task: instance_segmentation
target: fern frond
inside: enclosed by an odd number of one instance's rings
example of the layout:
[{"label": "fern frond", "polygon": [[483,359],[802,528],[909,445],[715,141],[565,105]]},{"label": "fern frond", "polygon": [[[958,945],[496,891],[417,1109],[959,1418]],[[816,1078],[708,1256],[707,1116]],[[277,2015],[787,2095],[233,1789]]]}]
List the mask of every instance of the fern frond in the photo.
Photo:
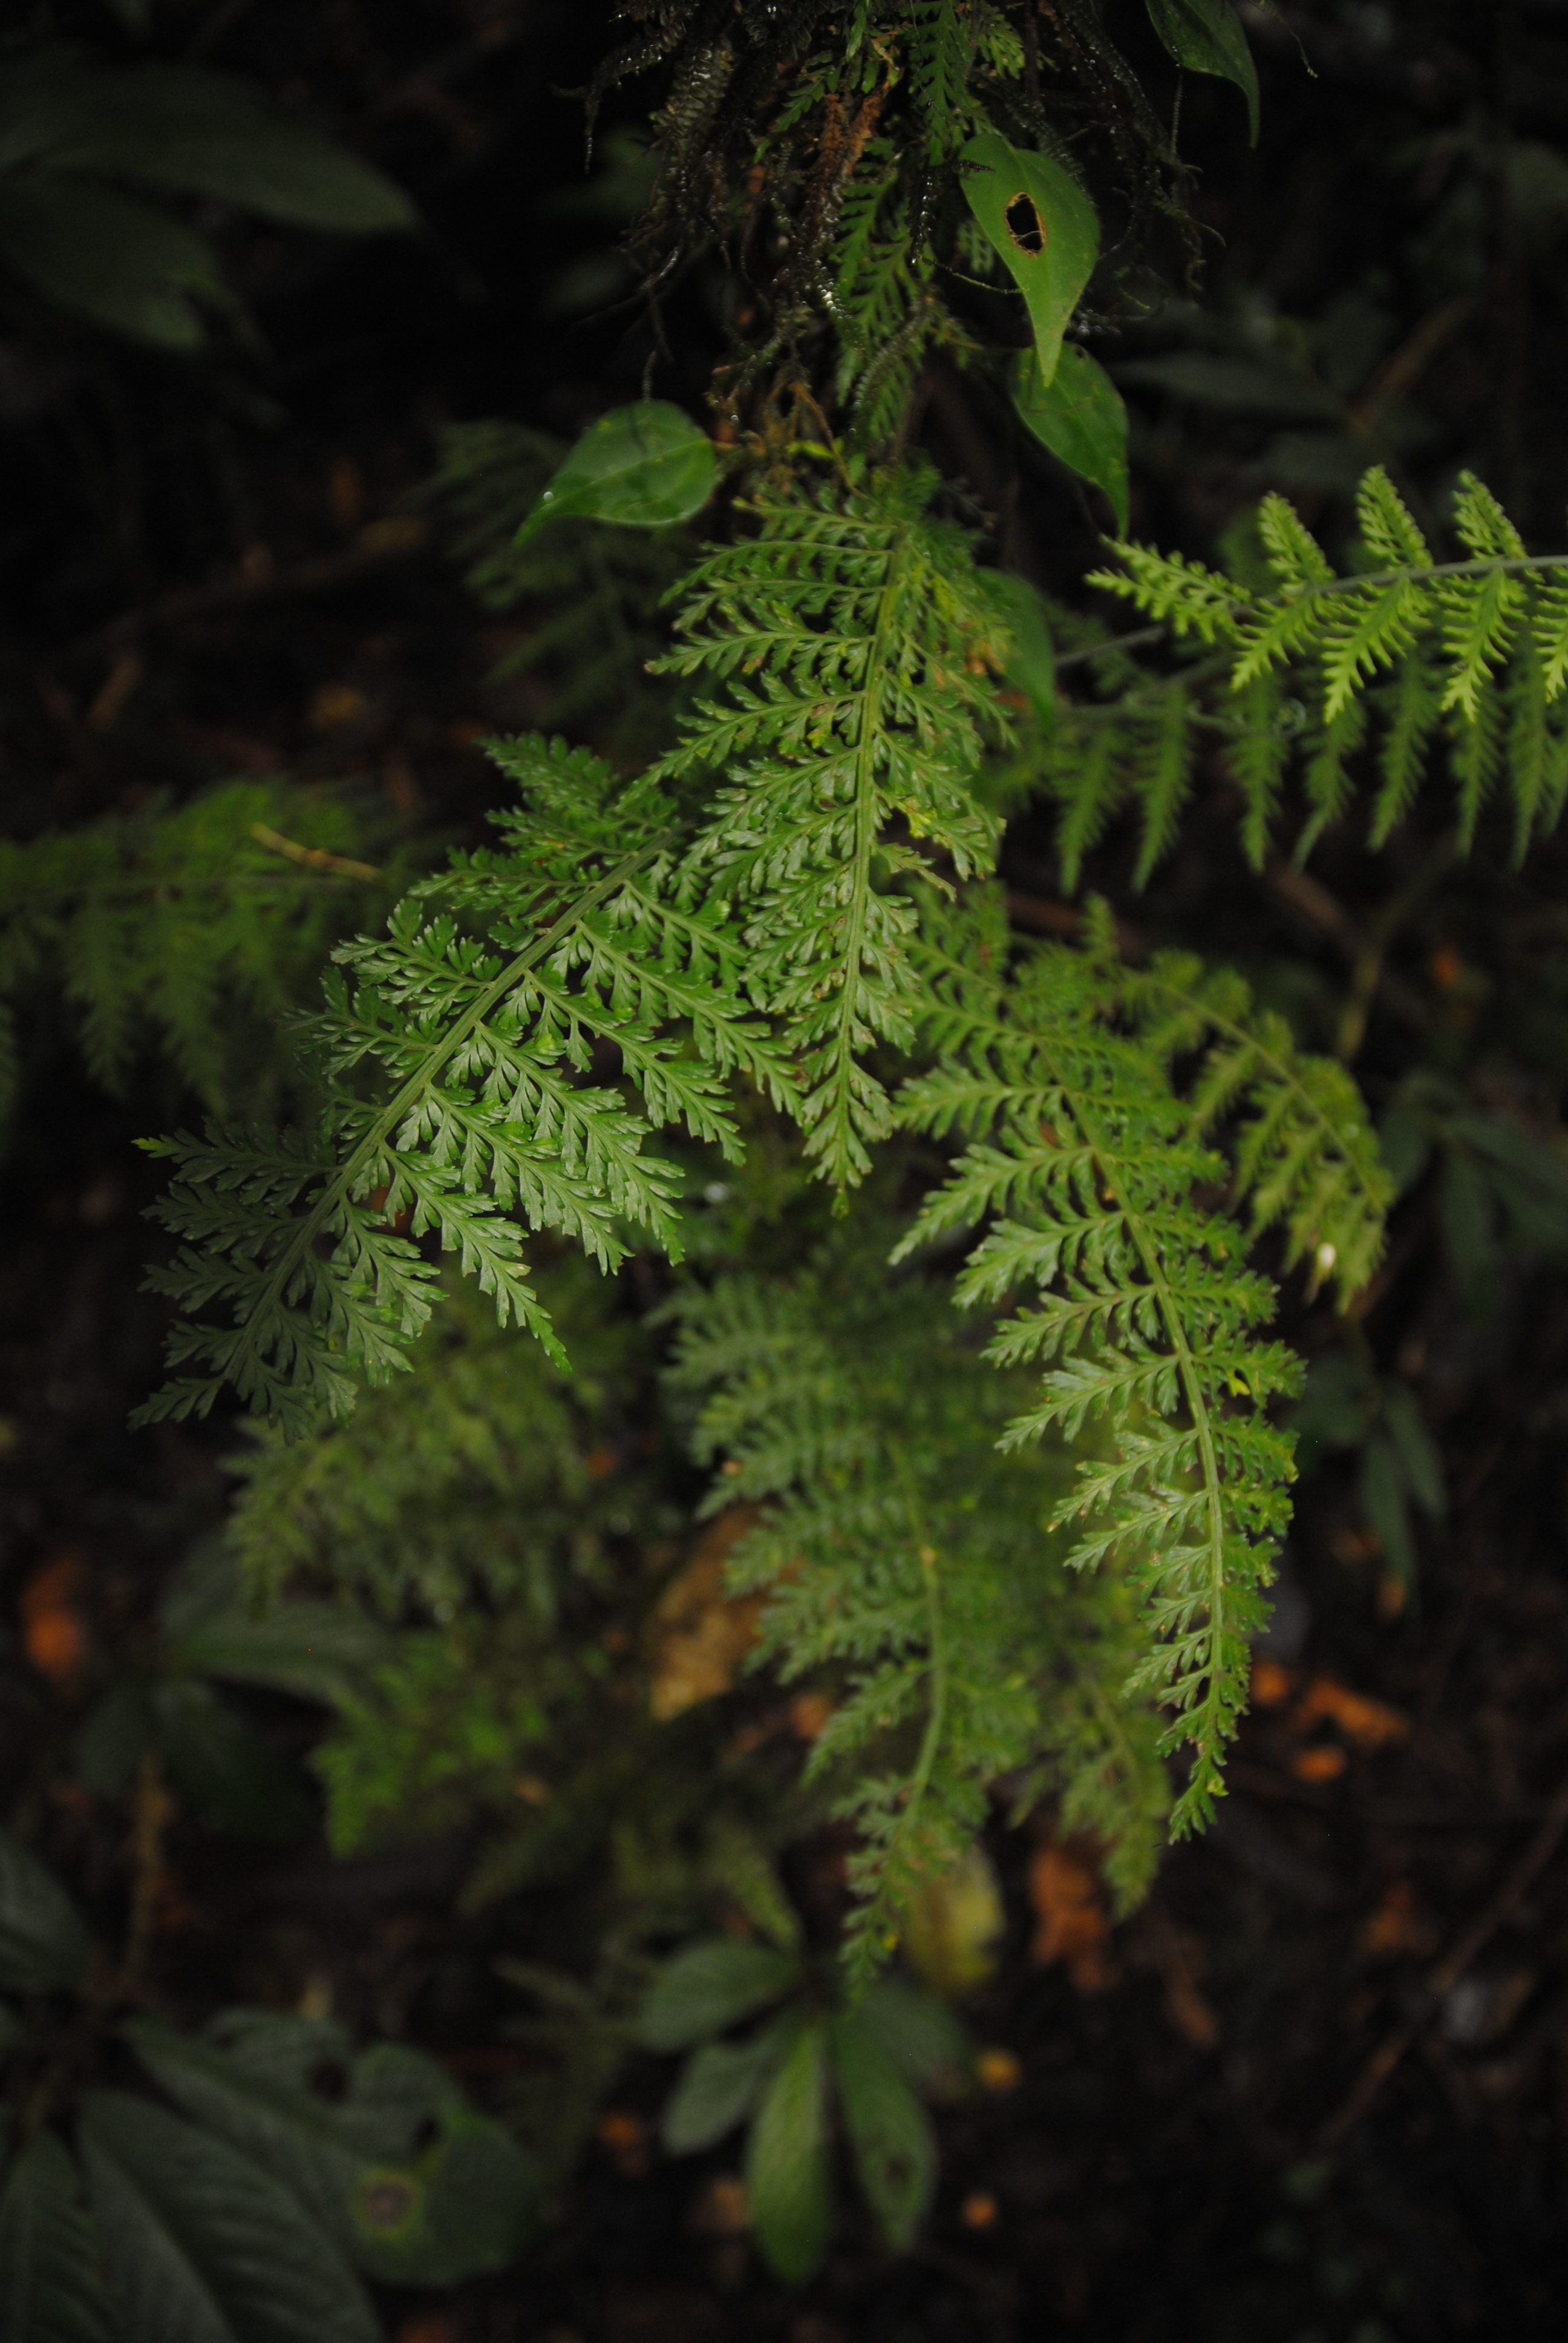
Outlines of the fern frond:
[{"label": "fern frond", "polygon": [[887,476],[839,510],[829,499],[762,504],[759,537],[714,552],[693,573],[677,625],[681,643],[662,665],[719,685],[684,723],[682,744],[654,770],[661,783],[719,778],[710,814],[687,858],[687,883],[711,902],[733,906],[747,951],[746,985],[758,1006],[782,1021],[785,1046],[799,1066],[807,1146],[824,1176],[841,1188],[865,1176],[870,1145],[891,1127],[887,1092],[866,1061],[879,1045],[909,1046],[918,994],[908,957],[915,914],[892,885],[930,872],[934,851],[961,878],[990,867],[997,829],[972,792],[985,728],[996,720],[988,676],[1001,656],[996,613],[982,595],[961,535],[923,516],[924,481]]},{"label": "fern frond", "polygon": [[[1558,820],[1565,789],[1563,702],[1568,695],[1568,556],[1532,556],[1491,492],[1470,474],[1460,477],[1452,523],[1467,558],[1438,562],[1386,474],[1376,467],[1363,476],[1356,498],[1361,543],[1350,575],[1338,576],[1283,498],[1265,498],[1258,514],[1259,537],[1274,590],[1254,592],[1196,564],[1140,546],[1117,546],[1120,568],[1092,578],[1182,639],[1193,635],[1217,653],[1211,671],[1133,686],[1126,710],[1095,709],[1092,719],[1111,731],[1094,766],[1077,778],[1056,751],[1040,779],[1062,802],[1063,863],[1075,883],[1078,837],[1103,827],[1105,809],[1140,793],[1135,776],[1151,695],[1191,693],[1194,679],[1208,685],[1204,714],[1231,735],[1225,762],[1246,799],[1243,838],[1250,860],[1262,864],[1285,772],[1299,761],[1309,810],[1297,855],[1350,809],[1371,739],[1380,777],[1370,821],[1373,845],[1381,845],[1415,801],[1431,743],[1445,719],[1462,841],[1468,848],[1483,809],[1506,772],[1513,807],[1515,855]],[[1148,828],[1137,870],[1141,884],[1151,866]]]},{"label": "fern frond", "polygon": [[734,1554],[732,1586],[768,1593],[759,1654],[789,1681],[813,1674],[835,1698],[807,1772],[835,1792],[834,1809],[859,1835],[849,1874],[858,1901],[847,1946],[852,1975],[863,1980],[893,1947],[910,1892],[950,1867],[981,1827],[997,1779],[1025,1779],[1024,1805],[1051,1791],[1101,1829],[1125,1896],[1146,1885],[1167,1804],[1148,1700],[1124,1701],[1120,1689],[1138,1654],[1133,1605],[1114,1576],[1091,1590],[1061,1567],[1066,1540],[1047,1531],[1050,1515],[1070,1493],[1070,1467],[1057,1444],[1000,1458],[994,1444],[1022,1390],[982,1363],[979,1344],[923,1281],[890,1282],[865,1236],[820,1256],[788,1284],[737,1276],[681,1302],[676,1384],[704,1394],[698,1453],[727,1463],[712,1506],[742,1498],[768,1510]]},{"label": "fern frond", "polygon": [[727,1081],[739,1068],[784,1101],[792,1085],[764,1030],[739,1001],[733,938],[703,914],[667,903],[658,883],[669,860],[671,809],[649,787],[621,790],[601,761],[561,744],[526,739],[497,748],[497,760],[525,791],[524,808],[503,818],[506,849],[463,856],[398,907],[385,939],[343,946],[325,1007],[305,1027],[324,1102],[308,1142],[222,1132],[158,1143],[177,1172],[158,1214],[184,1245],[156,1282],[186,1309],[224,1312],[227,1325],[183,1319],[170,1353],[206,1371],[176,1381],[147,1404],[143,1418],[206,1412],[224,1380],[255,1410],[297,1430],[318,1412],[347,1413],[357,1375],[375,1385],[398,1368],[429,1313],[436,1271],[418,1243],[429,1231],[491,1297],[501,1323],[516,1318],[553,1351],[556,1338],[527,1275],[514,1215],[568,1236],[608,1270],[625,1255],[628,1225],[678,1252],[675,1167],[643,1152],[648,1125],[613,1090],[587,1081],[597,1051],[613,1050],[650,1119],[736,1150]]},{"label": "fern frond", "polygon": [[[1131,1569],[1151,1645],[1131,1680],[1175,1713],[1165,1744],[1191,1743],[1193,1765],[1172,1826],[1188,1830],[1207,1818],[1221,1788],[1220,1759],[1247,1692],[1248,1646],[1287,1512],[1292,1443],[1267,1420],[1270,1401],[1297,1387],[1300,1363],[1258,1332],[1274,1305],[1268,1281],[1244,1268],[1241,1232],[1196,1200],[1223,1176],[1224,1163],[1200,1135],[1213,1104],[1188,1105],[1173,1092],[1167,1067],[1196,1013],[1189,969],[1169,970],[1164,1014],[1124,1021],[1128,979],[1104,951],[1035,950],[1009,970],[980,926],[931,907],[926,973],[936,1001],[928,1036],[944,1053],[939,1075],[913,1078],[900,1097],[900,1118],[918,1130],[961,1125],[977,1133],[900,1249],[901,1254],[1005,1198],[1006,1217],[982,1236],[959,1282],[960,1299],[990,1299],[1013,1280],[1035,1297],[998,1332],[991,1353],[1005,1365],[1029,1360],[1045,1370],[1039,1395],[1005,1435],[1013,1447],[1059,1427],[1070,1438],[1102,1422],[1117,1443],[1116,1470],[1087,1466],[1074,1508],[1085,1523],[1072,1559],[1085,1568],[1114,1554]],[[1332,1150],[1320,1143],[1315,1173],[1299,1140],[1314,1101],[1298,1074],[1286,1113],[1263,1116],[1241,1179],[1258,1222],[1296,1214],[1299,1232],[1315,1225]],[[1019,1118],[1008,1094],[1051,1101],[1049,1123]],[[1254,1070],[1242,1061],[1216,1082],[1245,1088]],[[1150,1415],[1171,1421],[1151,1439]]]},{"label": "fern frond", "polygon": [[206,1108],[221,1114],[277,1085],[280,1070],[268,1041],[347,923],[387,893],[383,875],[354,856],[361,828],[345,799],[273,781],[226,782],[176,808],[166,803],[25,841],[0,840],[0,1004],[7,1017],[15,1077],[16,1012],[57,1003],[95,1081],[118,1095],[140,1055],[155,1049]]}]

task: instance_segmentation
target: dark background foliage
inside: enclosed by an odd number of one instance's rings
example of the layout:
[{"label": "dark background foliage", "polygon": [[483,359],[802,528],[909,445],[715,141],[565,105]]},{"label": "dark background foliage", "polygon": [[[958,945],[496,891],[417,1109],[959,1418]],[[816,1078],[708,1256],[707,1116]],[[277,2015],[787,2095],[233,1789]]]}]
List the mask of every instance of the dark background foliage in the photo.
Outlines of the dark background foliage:
[{"label": "dark background foliage", "polygon": [[[1020,2337],[1427,2338],[1557,2334],[1568,2262],[1568,1874],[1561,1858],[1515,1877],[1568,1767],[1568,1296],[1542,1242],[1500,1216],[1490,1253],[1430,1172],[1412,1189],[1358,1333],[1357,1365],[1402,1383],[1442,1447],[1448,1518],[1422,1527],[1413,1587],[1392,1572],[1332,1438],[1305,1488],[1271,1652],[1282,1697],[1247,1726],[1220,1825],[1167,1859],[1153,1897],[1096,1965],[1031,1958],[1027,1846],[998,1841],[1010,1912],[1006,1956],[970,2009],[979,2036],[1014,2053],[1022,2079],[944,2116],[942,2193],[925,2244],[892,2265],[849,2218],[822,2277],[799,2295],[768,2278],[714,2213],[702,2169],[661,2161],[645,2131],[667,2077],[651,2059],[629,2069],[529,2261],[452,2299],[392,2300],[407,2343],[715,2343],[747,2333],[805,2343]],[[647,93],[612,93],[586,180],[578,88],[614,35],[607,7],[532,0],[161,0],[148,24],[85,0],[34,14],[108,50],[203,57],[249,75],[375,159],[412,192],[422,229],[364,243],[217,218],[226,267],[255,328],[175,359],[11,300],[0,342],[0,767],[15,839],[247,772],[353,784],[387,841],[470,837],[495,786],[477,739],[548,717],[548,678],[506,663],[543,614],[487,611],[463,591],[443,516],[422,496],[444,424],[504,416],[562,438],[639,387],[695,405],[719,343],[718,272],[699,259],[650,312],[614,253],[637,164],[618,136]],[[1206,557],[1263,488],[1282,487],[1332,543],[1361,468],[1388,461],[1425,521],[1466,465],[1483,473],[1536,548],[1562,545],[1568,474],[1561,393],[1568,323],[1568,24],[1551,0],[1322,0],[1245,13],[1265,85],[1262,140],[1250,151],[1235,92],[1190,80],[1181,106],[1204,258],[1198,298],[1145,275],[1100,348],[1134,407],[1134,534]],[[184,1105],[150,1059],[120,1102],[90,1086],[45,1005],[36,1006],[0,1212],[0,1559],[14,1619],[0,1729],[8,1806],[110,1926],[126,1896],[126,1815],[82,1790],[67,1760],[86,1675],[136,1643],[176,1556],[224,1507],[228,1428],[124,1429],[157,1373],[158,1307],[138,1291],[154,1174],[129,1145]],[[1113,837],[1092,870],[1139,935],[1232,957],[1321,1043],[1366,1010],[1360,1071],[1381,1108],[1418,1066],[1459,1084],[1472,1108],[1554,1129],[1568,1073],[1568,962],[1559,847],[1512,874],[1503,825],[1456,870],[1435,815],[1377,860],[1326,844],[1313,872],[1242,873],[1225,807],[1212,805],[1146,896],[1128,892],[1132,848]],[[580,1960],[592,1932],[593,1888],[457,1915],[457,1839],[335,1863],[315,1839],[258,1854],[176,1812],[158,1876],[150,1969],[164,2007],[194,2017],[236,1997],[324,2007],[438,2052],[482,2095],[525,2068],[496,1956]],[[1102,516],[980,392],[950,369],[929,380],[920,434],[996,519],[1016,565],[1071,599]],[[1006,860],[1020,925],[1063,928],[1049,826],[1025,814]],[[1418,2036],[1360,2120],[1324,2135],[1365,2062],[1418,2017]],[[246,1713],[284,1755],[313,1731],[302,1710],[256,1694]],[[1352,1707],[1300,1704],[1326,1681],[1398,1712],[1385,1741]],[[1441,1956],[1487,1917],[1488,1938],[1456,1982]],[[1311,1350],[1343,1347],[1322,1310],[1296,1327]],[[604,742],[621,710],[575,719]]]}]

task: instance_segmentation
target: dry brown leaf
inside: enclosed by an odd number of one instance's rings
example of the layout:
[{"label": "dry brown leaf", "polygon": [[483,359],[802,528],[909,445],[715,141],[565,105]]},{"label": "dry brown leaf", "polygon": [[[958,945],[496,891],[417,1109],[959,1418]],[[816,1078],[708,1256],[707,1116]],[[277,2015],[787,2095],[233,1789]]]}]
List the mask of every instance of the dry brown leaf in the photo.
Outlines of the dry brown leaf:
[{"label": "dry brown leaf", "polygon": [[1331,1677],[1316,1677],[1304,1688],[1292,1717],[1292,1727],[1303,1732],[1321,1720],[1331,1722],[1359,1747],[1372,1748],[1409,1736],[1410,1722],[1401,1712],[1383,1703],[1357,1693]]},{"label": "dry brown leaf", "polygon": [[54,1556],[33,1574],[22,1591],[19,1606],[24,1650],[32,1666],[58,1687],[68,1687],[83,1671],[89,1654],[86,1626],[76,1600],[85,1573],[80,1555],[68,1552]]},{"label": "dry brown leaf", "polygon": [[649,1707],[656,1721],[668,1721],[700,1703],[730,1691],[756,1640],[757,1624],[766,1599],[760,1595],[735,1599],[724,1592],[724,1574],[730,1552],[759,1518],[757,1507],[741,1503],[726,1510],[707,1527],[692,1556],[665,1589],[654,1613],[649,1630]]},{"label": "dry brown leaf", "polygon": [[1030,1953],[1038,1966],[1064,1961],[1075,1987],[1085,1994],[1104,1991],[1112,1979],[1108,1925],[1098,1865],[1086,1841],[1042,1841],[1030,1861],[1028,1877],[1030,1900],[1038,1918]]},{"label": "dry brown leaf", "polygon": [[1396,1880],[1391,1884],[1380,1903],[1363,1924],[1358,1935],[1359,1950],[1368,1958],[1388,1958],[1406,1955],[1423,1958],[1436,1949],[1437,1936],[1432,1922],[1421,1912],[1413,1887],[1408,1880]]}]

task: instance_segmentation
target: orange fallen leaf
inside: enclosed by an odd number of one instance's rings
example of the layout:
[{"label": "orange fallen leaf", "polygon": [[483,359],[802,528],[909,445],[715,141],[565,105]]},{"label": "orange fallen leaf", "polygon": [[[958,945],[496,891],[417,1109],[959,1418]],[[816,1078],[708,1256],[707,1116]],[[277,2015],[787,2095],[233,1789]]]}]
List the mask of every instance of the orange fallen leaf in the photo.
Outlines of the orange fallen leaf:
[{"label": "orange fallen leaf", "polygon": [[995,2197],[988,2191],[977,2190],[970,2193],[963,2201],[960,2210],[960,2220],[969,2229],[982,2230],[993,2227],[999,2217],[999,2207]]},{"label": "orange fallen leaf", "polygon": [[1319,1744],[1297,1752],[1291,1760],[1291,1772],[1297,1779],[1308,1784],[1322,1784],[1336,1779],[1345,1771],[1348,1762],[1346,1752],[1332,1744]]},{"label": "orange fallen leaf", "polygon": [[58,1687],[66,1687],[79,1675],[89,1655],[86,1626],[75,1600],[85,1574],[81,1556],[66,1552],[45,1563],[33,1574],[22,1591],[19,1605],[24,1649],[31,1665]]},{"label": "orange fallen leaf", "polygon": [[608,2110],[596,2127],[596,2137],[623,2175],[634,2178],[642,2177],[648,2168],[649,2159],[647,2126],[642,2117],[630,2110]]},{"label": "orange fallen leaf", "polygon": [[1408,1955],[1423,1957],[1435,1949],[1436,1935],[1432,1923],[1420,1911],[1413,1887],[1407,1880],[1392,1881],[1379,1905],[1363,1924],[1357,1937],[1360,1950],[1369,1958],[1387,1958]]},{"label": "orange fallen leaf", "polygon": [[788,1709],[789,1731],[799,1740],[812,1742],[819,1737],[832,1713],[834,1704],[827,1694],[818,1692],[805,1692],[795,1696]]},{"label": "orange fallen leaf", "polygon": [[1108,1925],[1097,1865],[1082,1841],[1043,1841],[1030,1860],[1028,1876],[1030,1900],[1038,1918],[1030,1953],[1038,1966],[1064,1961],[1076,1989],[1090,1994],[1104,1990],[1111,1981]]},{"label": "orange fallen leaf", "polygon": [[1354,1691],[1331,1677],[1317,1677],[1304,1688],[1291,1720],[1296,1730],[1304,1731],[1318,1721],[1330,1721],[1358,1746],[1371,1748],[1407,1737],[1410,1730],[1409,1719],[1392,1706]]},{"label": "orange fallen leaf", "polygon": [[690,1560],[664,1590],[654,1614],[649,1631],[649,1707],[656,1721],[667,1722],[699,1703],[729,1692],[755,1642],[764,1596],[732,1598],[724,1592],[724,1575],[730,1551],[758,1521],[758,1509],[748,1504],[729,1507],[708,1526]]},{"label": "orange fallen leaf", "polygon": [[752,2213],[744,2182],[735,2175],[721,2174],[713,2176],[699,2193],[688,2216],[688,2226],[698,2235],[729,2237],[746,2235],[752,2226]]},{"label": "orange fallen leaf", "polygon": [[1296,1674],[1266,1654],[1258,1654],[1252,1662],[1251,1684],[1251,1705],[1263,1708],[1278,1706],[1288,1699],[1297,1682]]},{"label": "orange fallen leaf", "polygon": [[1017,2088],[1022,2078],[1022,2066],[1016,2054],[1004,2046],[991,2046],[981,2050],[975,2060],[975,2076],[982,2089],[997,2096],[1009,2094]]}]

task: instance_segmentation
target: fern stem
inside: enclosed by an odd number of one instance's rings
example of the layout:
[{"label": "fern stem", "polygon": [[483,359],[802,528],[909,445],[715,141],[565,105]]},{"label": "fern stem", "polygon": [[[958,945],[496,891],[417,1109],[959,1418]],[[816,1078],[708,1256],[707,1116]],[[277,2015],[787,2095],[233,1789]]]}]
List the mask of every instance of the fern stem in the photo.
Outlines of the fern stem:
[{"label": "fern stem", "polygon": [[859,980],[870,888],[870,866],[877,836],[875,765],[877,747],[880,737],[883,681],[889,646],[901,588],[901,557],[908,541],[907,530],[895,532],[889,551],[888,576],[879,598],[876,623],[867,657],[866,685],[861,699],[854,766],[855,809],[854,850],[850,873],[851,892],[844,958],[844,990],[835,1044],[833,1083],[836,1100],[846,1101],[854,1069],[854,990]]}]

